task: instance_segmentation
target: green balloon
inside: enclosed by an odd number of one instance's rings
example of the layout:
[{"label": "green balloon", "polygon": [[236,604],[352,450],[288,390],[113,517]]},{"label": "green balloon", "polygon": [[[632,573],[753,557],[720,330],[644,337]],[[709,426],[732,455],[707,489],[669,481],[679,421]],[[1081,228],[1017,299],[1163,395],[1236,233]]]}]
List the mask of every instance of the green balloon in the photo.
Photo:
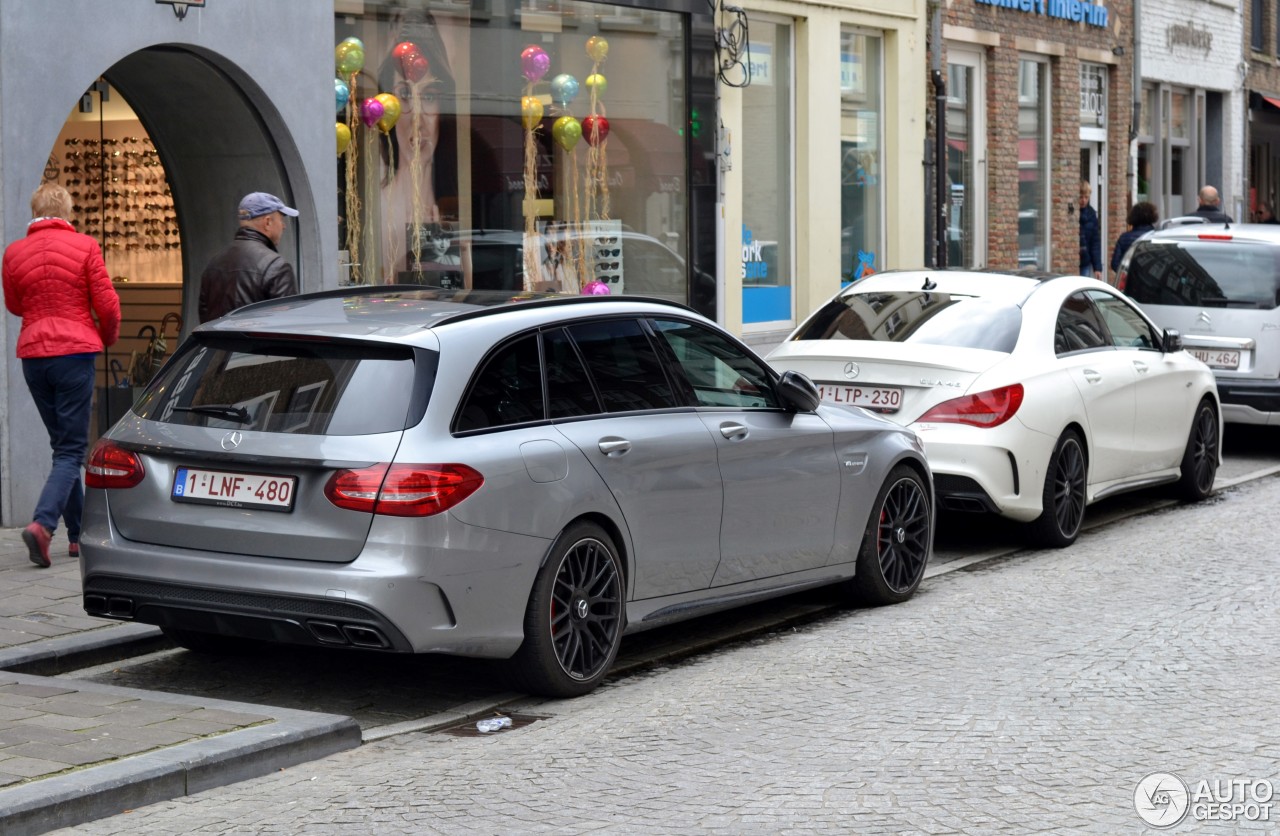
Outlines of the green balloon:
[{"label": "green balloon", "polygon": [[363,67],[365,60],[364,48],[357,42],[344,41],[335,48],[335,64],[337,69],[344,77],[359,72]]},{"label": "green balloon", "polygon": [[571,152],[582,136],[582,127],[580,122],[572,116],[565,115],[557,119],[552,128],[553,139],[567,152]]}]

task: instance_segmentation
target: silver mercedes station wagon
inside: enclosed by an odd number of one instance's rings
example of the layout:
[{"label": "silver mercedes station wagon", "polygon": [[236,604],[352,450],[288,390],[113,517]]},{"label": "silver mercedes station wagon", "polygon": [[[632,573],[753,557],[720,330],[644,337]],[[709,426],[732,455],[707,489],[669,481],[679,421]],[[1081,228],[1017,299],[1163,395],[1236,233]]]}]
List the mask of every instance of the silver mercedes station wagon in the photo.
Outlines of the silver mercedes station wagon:
[{"label": "silver mercedes station wagon", "polygon": [[128,414],[95,445],[87,471],[88,495],[81,538],[84,607],[93,616],[155,624],[183,648],[216,652],[258,641],[505,659],[517,685],[534,693],[567,697],[590,691],[608,673],[624,634],[823,584],[844,584],[851,598],[871,605],[905,601],[917,589],[933,546],[933,483],[915,433],[855,407],[822,404],[812,383],[798,372],[777,373],[717,325],[675,303],[624,297],[514,298],[509,294],[394,286],[320,292],[252,305],[193,331]]}]

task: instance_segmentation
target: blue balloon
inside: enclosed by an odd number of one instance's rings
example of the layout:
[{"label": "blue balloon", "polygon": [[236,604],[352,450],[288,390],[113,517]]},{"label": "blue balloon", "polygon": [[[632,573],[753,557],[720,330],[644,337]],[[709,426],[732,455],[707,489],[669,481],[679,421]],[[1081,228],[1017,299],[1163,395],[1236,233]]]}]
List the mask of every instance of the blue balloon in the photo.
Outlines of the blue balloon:
[{"label": "blue balloon", "polygon": [[347,105],[350,95],[350,91],[347,84],[341,79],[335,78],[335,88],[336,110],[340,111]]},{"label": "blue balloon", "polygon": [[552,100],[561,106],[567,106],[577,95],[579,91],[579,82],[571,74],[559,74],[553,78],[550,84],[550,91]]}]

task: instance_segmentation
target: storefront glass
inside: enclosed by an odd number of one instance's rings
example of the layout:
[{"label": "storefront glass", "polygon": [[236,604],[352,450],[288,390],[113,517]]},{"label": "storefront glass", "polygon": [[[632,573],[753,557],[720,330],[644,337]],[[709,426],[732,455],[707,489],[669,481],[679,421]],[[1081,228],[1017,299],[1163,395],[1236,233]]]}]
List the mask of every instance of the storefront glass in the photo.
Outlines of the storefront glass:
[{"label": "storefront glass", "polygon": [[947,179],[950,192],[950,202],[948,207],[947,264],[953,266],[974,266],[973,235],[974,226],[973,207],[975,192],[975,170],[973,158],[973,108],[975,101],[974,90],[977,68],[968,64],[950,63],[948,69],[946,128],[947,138]]},{"label": "storefront glass", "polygon": [[743,143],[744,184],[742,246],[742,318],[744,326],[785,326],[793,322],[792,233],[792,82],[791,23],[751,18],[750,60],[751,84],[742,91],[743,131],[751,140]]},{"label": "storefront glass", "polygon": [[1035,60],[1025,59],[1020,61],[1019,73],[1018,160],[1019,198],[1018,227],[1019,267],[1035,267],[1043,269],[1047,267],[1046,227],[1048,174],[1046,141],[1048,64]]},{"label": "storefront glass", "polygon": [[845,27],[841,39],[841,142],[842,152],[841,211],[841,282],[845,283],[859,279],[882,268],[882,191],[880,165],[882,144],[880,135],[883,122],[881,72],[881,38]]},{"label": "storefront glass", "polygon": [[683,15],[600,3],[531,1],[421,4],[402,1],[358,4],[358,13],[344,14],[340,2],[335,31],[336,98],[339,153],[341,280],[354,283],[420,283],[452,288],[646,294],[702,306],[714,297],[714,279],[688,269],[689,222],[686,77],[687,32]]}]

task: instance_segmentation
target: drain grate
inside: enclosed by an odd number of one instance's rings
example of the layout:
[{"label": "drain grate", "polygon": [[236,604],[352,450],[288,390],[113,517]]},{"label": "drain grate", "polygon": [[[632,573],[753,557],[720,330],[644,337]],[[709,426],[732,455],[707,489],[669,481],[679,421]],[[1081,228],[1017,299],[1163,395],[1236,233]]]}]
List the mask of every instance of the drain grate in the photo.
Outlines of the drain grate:
[{"label": "drain grate", "polygon": [[[527,726],[539,720],[548,719],[544,716],[533,715],[527,714],[494,712],[494,713],[478,717],[450,726],[437,730],[438,732],[460,737],[486,737],[504,733]],[[482,732],[477,729],[477,722],[481,720],[501,717],[508,717],[512,721],[510,726],[493,732]]]}]

